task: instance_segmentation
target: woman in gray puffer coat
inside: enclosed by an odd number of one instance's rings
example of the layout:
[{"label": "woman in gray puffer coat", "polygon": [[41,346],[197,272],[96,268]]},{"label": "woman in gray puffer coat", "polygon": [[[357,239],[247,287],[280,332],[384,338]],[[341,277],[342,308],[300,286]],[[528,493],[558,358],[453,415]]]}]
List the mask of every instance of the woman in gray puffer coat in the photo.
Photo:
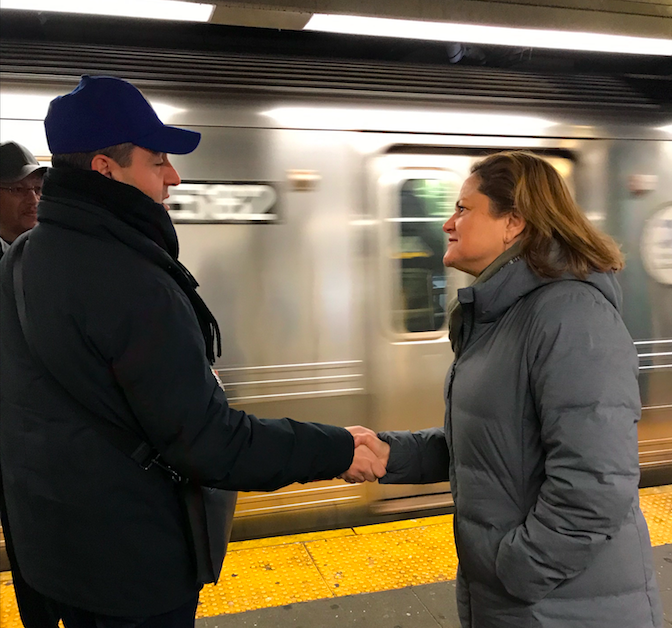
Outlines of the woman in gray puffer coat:
[{"label": "woman in gray puffer coat", "polygon": [[524,151],[494,154],[474,166],[461,191],[456,210],[443,227],[450,239],[443,263],[476,276],[473,286],[460,290],[451,317],[450,337],[456,357],[445,382],[446,412],[444,428],[411,432],[389,432],[378,435],[391,446],[386,483],[428,483],[449,479],[455,503],[454,529],[458,555],[458,607],[463,628],[657,628],[662,626],[662,612],[653,570],[649,533],[638,502],[637,422],[640,416],[637,353],[619,313],[621,294],[613,273],[624,265],[616,243],[593,227],[576,206],[557,172],[543,160]]}]

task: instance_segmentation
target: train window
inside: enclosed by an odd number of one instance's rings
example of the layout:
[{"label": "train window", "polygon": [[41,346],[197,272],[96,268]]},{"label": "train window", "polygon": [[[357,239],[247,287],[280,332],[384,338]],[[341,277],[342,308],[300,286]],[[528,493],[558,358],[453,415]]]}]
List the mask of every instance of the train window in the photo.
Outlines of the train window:
[{"label": "train window", "polygon": [[169,214],[174,223],[273,223],[278,222],[277,202],[278,196],[274,186],[268,183],[218,183],[184,182],[173,191],[167,202]]},{"label": "train window", "polygon": [[446,271],[442,261],[446,246],[442,225],[452,212],[459,189],[459,184],[451,179],[405,179],[399,190],[399,212],[397,237],[392,256],[396,259],[399,274],[396,307],[394,313],[395,326],[399,332],[430,332],[442,329],[446,321]]}]

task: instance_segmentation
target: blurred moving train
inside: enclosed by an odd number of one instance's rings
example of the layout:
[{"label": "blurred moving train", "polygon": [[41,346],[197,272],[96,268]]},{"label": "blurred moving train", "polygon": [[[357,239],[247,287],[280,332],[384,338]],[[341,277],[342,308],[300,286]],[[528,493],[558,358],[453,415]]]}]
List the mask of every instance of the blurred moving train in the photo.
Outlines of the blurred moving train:
[{"label": "blurred moving train", "polygon": [[[443,423],[443,380],[452,359],[446,324],[446,306],[470,278],[441,264],[446,244],[441,226],[453,210],[457,193],[473,162],[491,151],[523,148],[545,156],[562,174],[589,218],[621,242],[628,264],[620,279],[624,294],[623,315],[638,348],[643,412],[639,427],[640,461],[645,482],[669,481],[672,464],[672,108],[635,77],[537,73],[487,68],[172,51],[31,42],[2,44],[1,140],[19,140],[47,162],[49,158],[42,122],[50,98],[74,88],[82,72],[117,75],[135,82],[152,101],[164,122],[200,130],[203,140],[194,154],[173,160],[184,181],[168,199],[182,248],[180,258],[200,282],[200,292],[220,322],[224,351],[216,366],[232,404],[262,417],[289,417],[345,425],[362,424],[377,430],[425,428]],[[235,532],[237,538],[342,526],[409,514],[445,512],[452,504],[449,484],[421,486],[351,485],[336,481],[293,486],[270,494],[240,494]]]}]

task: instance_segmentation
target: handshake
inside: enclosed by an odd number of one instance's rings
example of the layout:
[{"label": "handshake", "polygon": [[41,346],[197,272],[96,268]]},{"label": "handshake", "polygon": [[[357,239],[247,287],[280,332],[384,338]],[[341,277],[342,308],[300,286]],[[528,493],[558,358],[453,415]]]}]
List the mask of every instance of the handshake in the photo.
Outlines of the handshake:
[{"label": "handshake", "polygon": [[379,439],[374,431],[361,426],[346,427],[354,439],[355,451],[352,463],[349,469],[338,477],[350,483],[359,483],[367,481],[373,482],[385,475],[390,452],[390,445]]}]

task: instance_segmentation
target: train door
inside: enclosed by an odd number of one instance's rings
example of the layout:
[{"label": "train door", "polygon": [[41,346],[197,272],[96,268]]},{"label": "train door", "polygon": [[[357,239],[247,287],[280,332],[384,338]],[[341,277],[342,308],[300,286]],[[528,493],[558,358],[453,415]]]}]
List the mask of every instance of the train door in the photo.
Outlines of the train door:
[{"label": "train door", "polygon": [[[377,313],[370,336],[371,391],[377,430],[416,430],[444,425],[444,379],[453,357],[448,337],[448,319],[450,308],[459,288],[469,285],[473,278],[461,272],[442,266],[447,241],[441,227],[453,211],[462,182],[468,177],[471,165],[483,155],[483,150],[464,149],[465,154],[433,155],[387,154],[374,162],[372,188],[378,213],[378,246],[375,266],[372,270],[379,288],[368,310]],[[442,508],[452,505],[449,484],[445,483],[420,486],[380,485],[374,510],[385,513]],[[567,156],[546,151],[543,156],[562,174],[573,194],[573,163]]]},{"label": "train door", "polygon": [[[374,165],[372,188],[378,213],[377,253],[371,269],[378,287],[368,311],[378,313],[371,321],[372,329],[369,339],[372,396],[377,428],[383,430],[415,430],[442,425],[444,413],[443,382],[453,356],[448,339],[448,311],[459,287],[468,286],[469,278],[461,272],[442,266],[447,241],[441,227],[453,210],[463,180],[467,177],[472,158],[468,156],[393,155],[378,158]],[[398,486],[380,485],[378,499],[373,508],[379,512],[396,512],[445,506],[451,503],[448,483],[425,486]]]}]

